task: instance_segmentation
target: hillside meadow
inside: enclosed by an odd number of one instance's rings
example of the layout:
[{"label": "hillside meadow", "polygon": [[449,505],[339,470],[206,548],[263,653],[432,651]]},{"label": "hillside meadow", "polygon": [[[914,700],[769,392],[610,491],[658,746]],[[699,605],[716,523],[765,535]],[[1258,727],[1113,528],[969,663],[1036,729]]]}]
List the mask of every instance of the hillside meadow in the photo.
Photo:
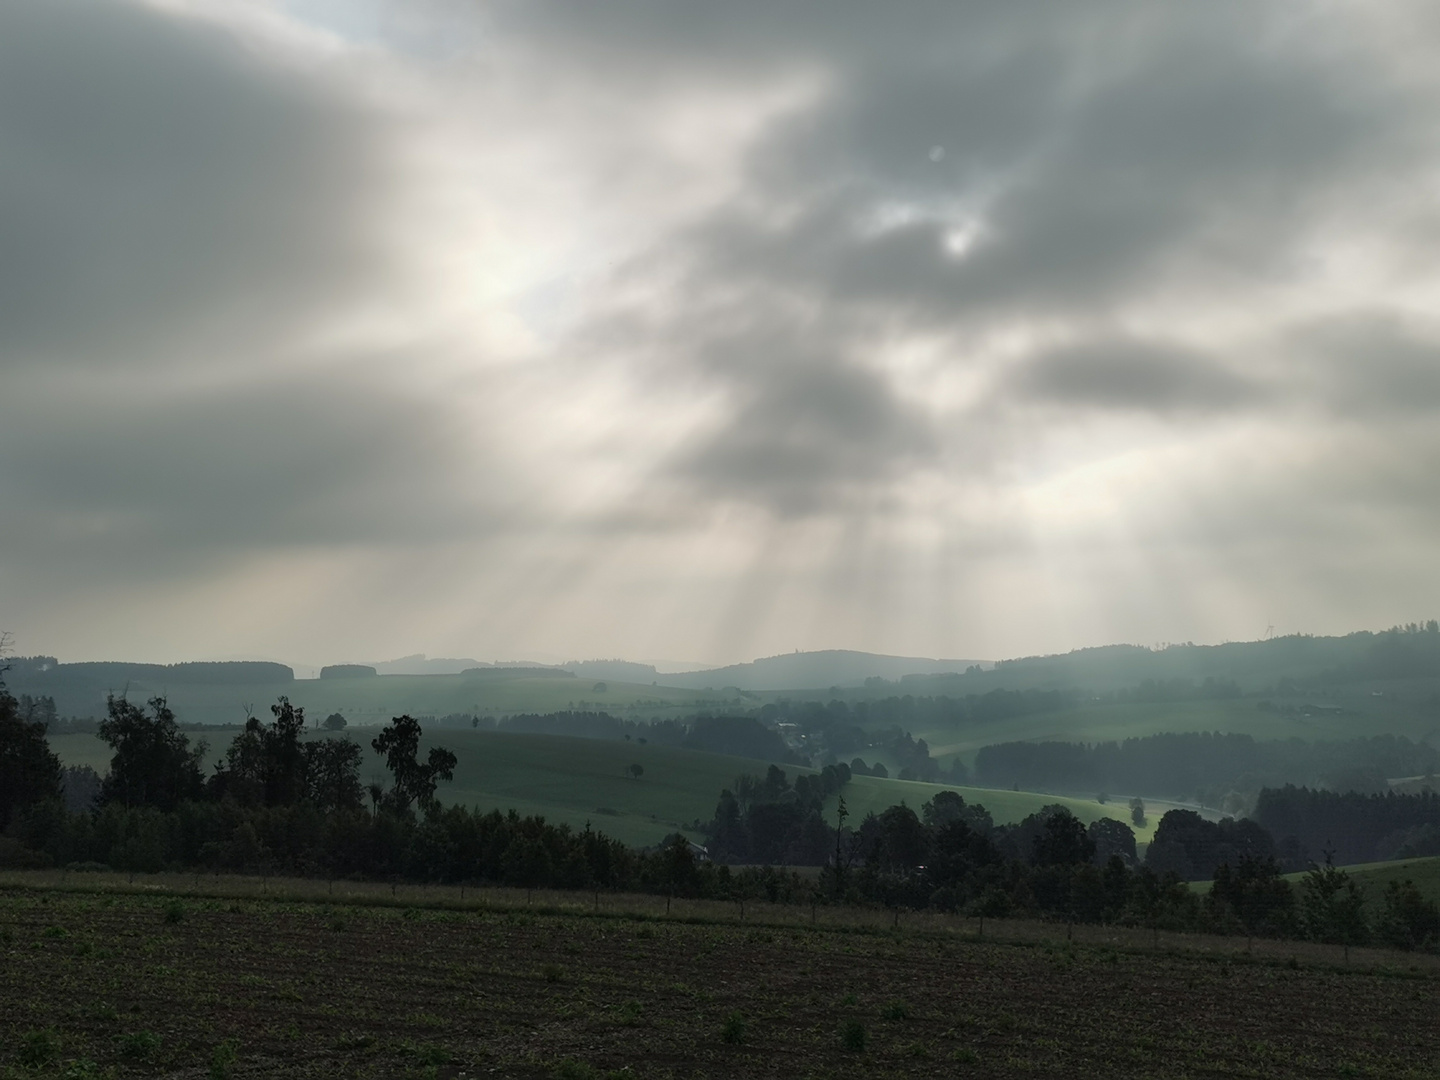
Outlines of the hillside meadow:
[{"label": "hillside meadow", "polygon": [[1341,705],[1341,713],[1307,712],[1293,702],[1296,712],[1288,713],[1259,709],[1257,699],[1155,703],[1132,702],[1091,704],[1070,710],[1038,713],[980,723],[915,729],[913,736],[927,740],[933,757],[945,763],[956,754],[969,766],[980,747],[1001,742],[1050,740],[1089,743],[1118,741],[1163,733],[1212,732],[1248,734],[1258,740],[1302,739],[1308,741],[1343,740],[1389,733],[1422,740],[1440,730],[1440,719],[1419,702],[1369,697],[1368,691],[1356,691],[1353,697],[1316,699],[1327,705]]},{"label": "hillside meadow", "polygon": [[[740,774],[764,775],[769,762],[636,742],[451,729],[426,731],[421,748],[443,744],[458,755],[454,782],[439,789],[442,802],[535,815],[579,829],[588,824],[630,845],[649,846],[678,830],[702,840],[690,824],[711,819],[721,788],[730,787]],[[902,801],[916,811],[940,790],[957,790],[968,803],[982,803],[998,824],[1017,822],[1046,805],[1061,803],[1087,824],[1104,816],[1130,822],[1127,805],[1025,792],[1003,791],[856,776],[844,790],[851,825]],[[102,774],[108,767],[111,750],[93,734],[53,735],[50,744],[66,765],[88,764]],[[369,748],[376,729],[360,729],[350,733],[367,753],[360,775],[364,782],[385,777],[383,761]],[[208,763],[217,760],[237,731],[219,728],[211,733],[191,733],[192,738],[209,738]],[[1148,842],[1161,815],[1174,804],[1147,801],[1147,825],[1135,828],[1139,842]],[[628,771],[637,763],[644,770],[637,780]],[[833,817],[836,800],[830,799],[826,813]],[[787,773],[812,772],[785,765]]]},{"label": "hillside meadow", "polygon": [[[1423,896],[1440,902],[1440,856],[1384,862],[1357,864],[1345,867],[1347,873],[1361,885],[1372,902],[1378,902],[1391,882],[1413,881]],[[1305,875],[1301,873],[1285,875],[1292,882],[1299,882]]]}]

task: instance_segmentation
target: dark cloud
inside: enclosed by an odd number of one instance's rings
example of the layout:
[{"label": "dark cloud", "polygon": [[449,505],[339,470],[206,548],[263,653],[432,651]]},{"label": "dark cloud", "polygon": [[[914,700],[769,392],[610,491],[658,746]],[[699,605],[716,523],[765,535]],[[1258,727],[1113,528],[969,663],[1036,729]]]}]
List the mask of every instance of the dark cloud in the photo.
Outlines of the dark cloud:
[{"label": "dark cloud", "polygon": [[1049,351],[1010,368],[998,396],[1001,402],[1028,401],[1063,407],[1115,409],[1164,414],[1184,412],[1207,413],[1261,404],[1271,397],[1268,389],[1233,373],[1213,359],[1172,345],[1114,338]]},{"label": "dark cloud", "polygon": [[1372,423],[1386,417],[1401,419],[1432,415],[1440,406],[1440,327],[1412,317],[1375,312],[1322,319],[1287,330],[1277,348],[1299,375],[1296,398],[1310,401],[1332,415]]},{"label": "dark cloud", "polygon": [[428,544],[487,534],[486,509],[502,491],[475,482],[465,429],[450,412],[373,381],[306,376],[245,383],[227,390],[115,396],[101,403],[94,394],[63,387],[30,398],[32,408],[0,429],[0,504],[26,509],[3,517],[0,545],[10,559],[20,554],[38,561],[101,561],[149,573],[265,549]]},{"label": "dark cloud", "polygon": [[473,479],[482,442],[458,420],[456,407],[403,389],[404,376],[429,357],[377,357],[363,345],[317,369],[309,338],[353,308],[391,297],[406,275],[384,233],[402,189],[392,119],[324,64],[311,64],[205,19],[180,17],[136,4],[22,0],[0,6],[0,468],[0,577],[25,582],[41,606],[127,583],[178,591],[279,552],[398,548],[488,535],[496,487]]},{"label": "dark cloud", "polygon": [[722,425],[689,441],[671,465],[674,474],[693,485],[691,497],[738,499],[758,502],[786,515],[834,510],[931,459],[938,445],[927,416],[917,407],[901,402],[883,377],[850,358],[816,350],[817,342],[773,331],[734,336],[712,343],[702,362],[726,395],[728,410]]},{"label": "dark cloud", "polygon": [[[778,116],[748,152],[742,197],[721,202],[658,241],[649,265],[674,309],[642,328],[636,349],[722,398],[722,419],[682,447],[669,465],[702,498],[719,495],[789,512],[861,513],[908,472],[949,469],[953,479],[995,478],[998,452],[1018,453],[1033,433],[1022,421],[1005,422],[1007,405],[1044,403],[1055,426],[1088,422],[1096,410],[1178,416],[1203,424],[1304,396],[1316,374],[1300,362],[1255,364],[1250,345],[1180,345],[1109,330],[1148,309],[1246,308],[1260,292],[1301,283],[1314,269],[1303,255],[1333,231],[1368,226],[1356,194],[1384,188],[1433,153],[1428,97],[1387,78],[1336,22],[1298,21],[1278,6],[1226,3],[1165,11],[1127,2],[1093,5],[913,4],[898,7],[622,4],[604,15],[565,7],[520,16],[517,22],[569,57],[586,78],[683,80],[686,62],[705,78],[757,78],[813,68],[825,74],[817,97]],[[1080,344],[1022,358],[995,374],[985,410],[903,398],[885,350],[910,335],[949,336],[944,364],[961,372],[988,361],[971,343],[1026,327],[1044,327]],[[719,309],[739,325],[784,326],[759,345],[747,330],[722,348],[766,357],[766,362],[718,367],[697,340],[728,341]],[[845,414],[861,396],[871,403],[873,423],[857,425]],[[814,392],[831,381],[845,392]]]},{"label": "dark cloud", "polygon": [[269,344],[286,340],[316,309],[380,284],[388,276],[372,223],[392,184],[383,153],[384,122],[347,102],[335,88],[262,56],[218,29],[123,3],[96,4],[77,0],[18,0],[0,7],[0,279],[0,365],[33,361],[117,365],[165,361],[246,363]]},{"label": "dark cloud", "polygon": [[[1337,198],[1428,151],[1426,108],[1387,89],[1366,70],[1327,62],[1303,49],[1278,52],[1265,42],[1261,11],[1255,37],[1234,34],[1234,9],[1224,5],[1229,18],[1187,13],[1158,21],[1130,7],[1094,19],[1090,32],[1063,42],[1046,33],[995,37],[990,52],[960,45],[950,63],[914,64],[893,56],[855,57],[833,91],[814,107],[779,121],[754,156],[754,189],[744,211],[729,206],[683,239],[685,248],[719,275],[743,275],[845,304],[870,304],[928,322],[1069,316],[1138,298],[1166,286],[1252,287],[1295,274],[1294,245]],[[978,227],[962,258],[948,255],[944,243],[957,213]],[[878,210],[895,202],[908,205],[911,218],[886,230],[859,227]],[[948,40],[962,42],[974,7],[957,8]],[[1034,13],[1008,6],[1012,19],[1029,25]],[[774,206],[790,208],[776,227]]]}]

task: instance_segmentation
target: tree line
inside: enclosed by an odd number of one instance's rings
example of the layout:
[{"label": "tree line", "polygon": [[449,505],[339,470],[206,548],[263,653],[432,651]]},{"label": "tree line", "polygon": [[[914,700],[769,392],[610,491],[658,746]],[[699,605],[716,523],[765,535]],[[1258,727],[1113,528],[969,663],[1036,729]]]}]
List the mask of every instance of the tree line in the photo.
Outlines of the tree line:
[{"label": "tree line", "polygon": [[1440,795],[1431,790],[1415,794],[1342,792],[1287,786],[1260,792],[1252,817],[1287,846],[1300,851],[1332,851],[1340,863],[1358,863],[1440,855]]},{"label": "tree line", "polygon": [[[702,850],[678,833],[653,850],[634,850],[587,826],[583,831],[516,814],[440,805],[436,792],[453,774],[455,755],[438,746],[419,756],[420,724],[409,716],[395,717],[372,743],[390,769],[390,785],[359,783],[359,747],[342,736],[302,741],[304,712],[281,698],[267,723],[252,717],[206,777],[203,746],[192,746],[162,698],[141,706],[113,697],[100,732],[115,752],[95,808],[73,813],[60,802],[60,766],[45,741],[43,724],[21,719],[15,699],[0,691],[0,806],[14,864],[108,867],[136,872],[180,869],[659,893],[720,899],[879,904],[990,916],[1025,916],[1177,929],[1304,936],[1350,944],[1374,941],[1401,947],[1433,947],[1440,932],[1440,912],[1410,884],[1397,883],[1373,906],[1340,869],[1315,866],[1299,888],[1279,877],[1284,867],[1268,831],[1257,822],[1209,822],[1186,810],[1165,814],[1143,863],[1137,861],[1134,834],[1124,823],[1104,818],[1086,827],[1061,806],[1047,807],[1016,824],[996,826],[982,807],[968,804],[957,792],[941,792],[916,811],[900,804],[850,827],[844,808],[845,767],[792,778],[776,765],[763,777],[741,778],[721,795]],[[1199,898],[1184,881],[1211,877],[1211,891]],[[817,880],[783,868],[806,863],[822,868]],[[832,795],[838,803],[834,826],[824,819],[823,807]]]},{"label": "tree line", "polygon": [[[711,858],[735,862],[780,862],[821,867],[820,892],[839,900],[917,909],[928,908],[981,916],[1024,916],[1195,931],[1295,937],[1346,944],[1378,943],[1403,948],[1440,947],[1440,910],[1410,882],[1395,882],[1372,903],[1327,854],[1323,867],[1282,849],[1263,826],[1251,820],[1208,821],[1193,811],[1173,810],[1163,816],[1141,862],[1133,830],[1121,821],[1103,818],[1085,826],[1063,806],[1047,806],[1016,824],[996,825],[983,806],[967,803],[957,791],[940,792],[916,811],[902,804],[868,816],[852,829],[845,824],[843,765],[790,783],[783,771],[772,765],[764,777],[744,776],[722,791],[712,820],[703,826]],[[824,820],[823,800],[838,795],[835,826]],[[1283,872],[1311,867],[1298,887],[1283,878]],[[1184,883],[1209,879],[1213,886],[1203,898]]]}]

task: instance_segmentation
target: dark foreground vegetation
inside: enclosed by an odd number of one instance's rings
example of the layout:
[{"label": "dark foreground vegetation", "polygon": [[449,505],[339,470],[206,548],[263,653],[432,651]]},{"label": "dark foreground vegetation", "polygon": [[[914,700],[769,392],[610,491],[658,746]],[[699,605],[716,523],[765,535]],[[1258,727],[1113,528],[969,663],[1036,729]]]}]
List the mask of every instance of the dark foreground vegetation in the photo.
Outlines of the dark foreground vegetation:
[{"label": "dark foreground vegetation", "polygon": [[1019,944],[993,941],[1008,928],[940,916],[890,926],[747,922],[695,908],[672,920],[618,907],[526,908],[521,893],[504,906],[482,897],[382,897],[365,904],[208,896],[202,890],[144,895],[74,886],[69,890],[0,885],[0,1070],[10,1077],[452,1077],[485,1075],[558,1080],[867,1076],[1364,1077],[1420,1080],[1440,1065],[1440,1029],[1433,1023],[1437,973],[1427,958],[1351,957],[1317,946],[1194,948],[1118,931],[1016,933]]}]

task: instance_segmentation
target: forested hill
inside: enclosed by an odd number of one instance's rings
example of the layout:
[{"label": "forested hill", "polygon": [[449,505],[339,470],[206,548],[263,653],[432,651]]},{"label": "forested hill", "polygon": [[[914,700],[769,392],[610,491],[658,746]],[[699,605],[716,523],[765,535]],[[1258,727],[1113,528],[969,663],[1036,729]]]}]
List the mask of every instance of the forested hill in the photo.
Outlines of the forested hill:
[{"label": "forested hill", "polygon": [[1314,686],[1410,679],[1440,679],[1440,623],[1432,620],[1379,632],[1361,631],[1337,637],[1293,635],[1264,640],[1205,646],[1188,643],[1150,647],[1124,644],[1076,650],[1066,654],[1008,659],[987,668],[957,675],[915,676],[903,679],[907,692],[929,694],[979,692],[996,687],[1011,689],[1059,689],[1114,693],[1124,689],[1136,699],[1167,700],[1167,693],[1184,691],[1190,697],[1208,682],[1217,697],[1232,691],[1245,694],[1286,693]]},{"label": "forested hill", "polygon": [[826,650],[785,654],[720,668],[660,676],[663,685],[695,689],[732,687],[743,690],[789,690],[858,687],[868,679],[893,680],[920,674],[960,673],[983,665],[983,661],[934,659],[883,655],[844,650]]},{"label": "forested hill", "polygon": [[231,662],[194,662],[169,665],[119,662],[94,662],[60,663],[52,656],[10,658],[4,680],[13,694],[53,698],[59,715],[93,715],[103,710],[106,693],[124,693],[132,685],[143,686],[148,691],[163,693],[168,687],[205,685],[246,687],[257,686],[271,687],[295,681],[293,669],[280,663],[247,661]]}]

